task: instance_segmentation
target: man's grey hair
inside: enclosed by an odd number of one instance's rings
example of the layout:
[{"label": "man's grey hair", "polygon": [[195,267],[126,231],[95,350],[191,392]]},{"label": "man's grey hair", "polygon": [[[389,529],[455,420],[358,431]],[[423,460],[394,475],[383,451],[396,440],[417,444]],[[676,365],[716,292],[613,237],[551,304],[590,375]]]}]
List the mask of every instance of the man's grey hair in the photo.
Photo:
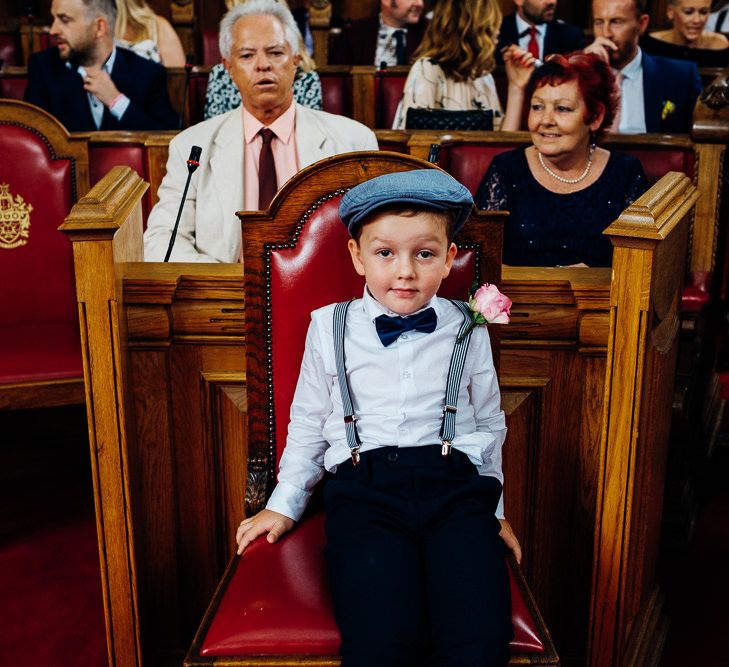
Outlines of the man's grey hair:
[{"label": "man's grey hair", "polygon": [[269,15],[279,20],[283,26],[286,40],[290,47],[292,54],[299,54],[299,33],[297,25],[289,9],[275,0],[248,0],[241,4],[236,6],[227,12],[221,21],[219,33],[219,46],[222,57],[230,60],[233,43],[233,29],[235,24],[240,18],[257,15]]},{"label": "man's grey hair", "polygon": [[81,0],[84,6],[86,11],[87,18],[91,21],[99,16],[103,16],[107,21],[112,37],[114,34],[114,28],[117,15],[117,9],[115,0]]}]

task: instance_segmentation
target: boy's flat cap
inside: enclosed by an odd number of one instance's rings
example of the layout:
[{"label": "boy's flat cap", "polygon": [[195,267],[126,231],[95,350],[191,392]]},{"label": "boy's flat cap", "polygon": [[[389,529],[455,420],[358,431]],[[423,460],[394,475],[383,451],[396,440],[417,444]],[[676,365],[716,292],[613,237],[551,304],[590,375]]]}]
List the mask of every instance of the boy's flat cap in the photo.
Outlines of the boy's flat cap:
[{"label": "boy's flat cap", "polygon": [[441,211],[452,210],[455,214],[454,235],[462,228],[471,212],[474,205],[473,199],[468,189],[449,175],[439,169],[420,169],[378,176],[356,186],[346,193],[340,204],[339,210],[341,219],[351,233],[358,223],[378,209],[398,204],[421,206]]}]

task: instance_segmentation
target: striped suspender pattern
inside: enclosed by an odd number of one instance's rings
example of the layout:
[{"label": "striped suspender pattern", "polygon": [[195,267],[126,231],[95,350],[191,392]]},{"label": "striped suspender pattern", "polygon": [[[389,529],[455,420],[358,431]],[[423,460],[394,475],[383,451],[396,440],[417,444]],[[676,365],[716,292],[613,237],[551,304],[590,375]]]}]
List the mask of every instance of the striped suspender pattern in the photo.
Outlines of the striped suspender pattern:
[{"label": "striped suspender pattern", "polygon": [[[458,394],[466,356],[473,328],[468,305],[461,301],[451,301],[461,311],[464,318],[458,332],[449,367],[440,437],[442,442],[442,455],[447,456],[450,452],[450,448],[455,434]],[[359,452],[361,444],[356,425],[357,417],[354,412],[346,371],[344,344],[347,311],[351,301],[336,304],[333,316],[333,335],[336,366],[342,403],[346,437],[354,466],[359,464],[360,458]]]},{"label": "striped suspender pattern", "polygon": [[356,426],[357,417],[354,413],[346,371],[344,348],[344,339],[347,311],[351,301],[336,304],[333,317],[333,333],[336,365],[342,402],[346,439],[349,446],[353,464],[357,465],[360,459],[359,454],[361,443]]},{"label": "striped suspender pattern", "polygon": [[451,359],[448,373],[442,423],[440,433],[442,444],[442,453],[445,457],[449,454],[450,448],[455,435],[457,405],[460,383],[464,368],[466,356],[473,328],[469,307],[465,302],[452,300],[453,304],[461,310],[464,319],[458,332]]}]

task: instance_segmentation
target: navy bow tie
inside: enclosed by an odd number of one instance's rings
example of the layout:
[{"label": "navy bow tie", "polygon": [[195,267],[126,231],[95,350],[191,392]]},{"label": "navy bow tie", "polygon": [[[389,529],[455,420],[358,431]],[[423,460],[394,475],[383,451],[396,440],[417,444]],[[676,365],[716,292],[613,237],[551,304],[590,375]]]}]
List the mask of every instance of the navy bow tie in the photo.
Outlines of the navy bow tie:
[{"label": "navy bow tie", "polygon": [[375,320],[375,324],[378,335],[385,348],[398,339],[402,333],[413,330],[425,333],[430,333],[435,330],[437,322],[437,317],[434,309],[431,307],[408,317],[380,315]]}]

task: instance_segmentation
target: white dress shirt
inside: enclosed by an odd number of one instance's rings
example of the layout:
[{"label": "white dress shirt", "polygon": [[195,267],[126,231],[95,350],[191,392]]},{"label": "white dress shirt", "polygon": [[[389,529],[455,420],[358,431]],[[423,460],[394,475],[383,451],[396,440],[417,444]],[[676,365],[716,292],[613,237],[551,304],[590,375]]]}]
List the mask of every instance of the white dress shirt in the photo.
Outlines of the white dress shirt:
[{"label": "white dress shirt", "polygon": [[383,61],[389,66],[393,66],[397,65],[397,54],[395,32],[399,30],[404,32],[405,45],[407,42],[407,31],[402,28],[398,28],[384,24],[380,16],[380,20],[374,65],[378,68]]},{"label": "white dress shirt", "polygon": [[[430,303],[437,315],[437,327],[432,333],[408,332],[386,348],[382,345],[374,325],[375,318],[383,314],[393,315],[365,290],[364,298],[351,303],[348,311],[345,338],[346,365],[362,452],[386,446],[407,447],[442,444],[439,438],[448,371],[456,334],[463,320],[462,312],[447,300],[435,297]],[[266,507],[296,520],[301,517],[314,487],[326,470],[335,472],[337,465],[351,458],[345,435],[341,397],[337,378],[333,337],[333,304],[312,312],[301,369],[291,409],[287,443],[281,459],[277,485]],[[483,475],[493,476],[503,482],[501,450],[506,433],[505,418],[500,406],[500,395],[487,328],[479,325],[473,331],[460,384],[455,436],[452,446],[465,453]],[[503,495],[495,515],[503,519]]]},{"label": "white dress shirt", "polygon": [[[524,32],[530,30],[531,24],[525,21],[516,13],[515,15],[518,40],[518,46],[526,51],[531,38],[530,32]],[[536,29],[536,37],[539,49],[539,59],[544,61],[544,44],[547,27],[546,23],[533,25]]]},{"label": "white dress shirt", "polygon": [[[104,104],[93,94],[86,92],[87,97],[94,122],[97,129],[100,128],[103,120]],[[118,100],[110,110],[111,114],[120,120],[129,106],[130,101],[127,96],[122,94]],[[101,69],[111,76],[112,71],[116,55],[116,46],[114,46],[110,55]],[[75,69],[84,80],[86,76],[86,70],[81,64]],[[67,61],[66,66],[72,69],[73,67],[71,63]]]},{"label": "white dress shirt", "polygon": [[631,134],[646,133],[646,128],[642,60],[642,52],[639,48],[637,54],[633,60],[619,71],[622,75],[619,132]]}]

